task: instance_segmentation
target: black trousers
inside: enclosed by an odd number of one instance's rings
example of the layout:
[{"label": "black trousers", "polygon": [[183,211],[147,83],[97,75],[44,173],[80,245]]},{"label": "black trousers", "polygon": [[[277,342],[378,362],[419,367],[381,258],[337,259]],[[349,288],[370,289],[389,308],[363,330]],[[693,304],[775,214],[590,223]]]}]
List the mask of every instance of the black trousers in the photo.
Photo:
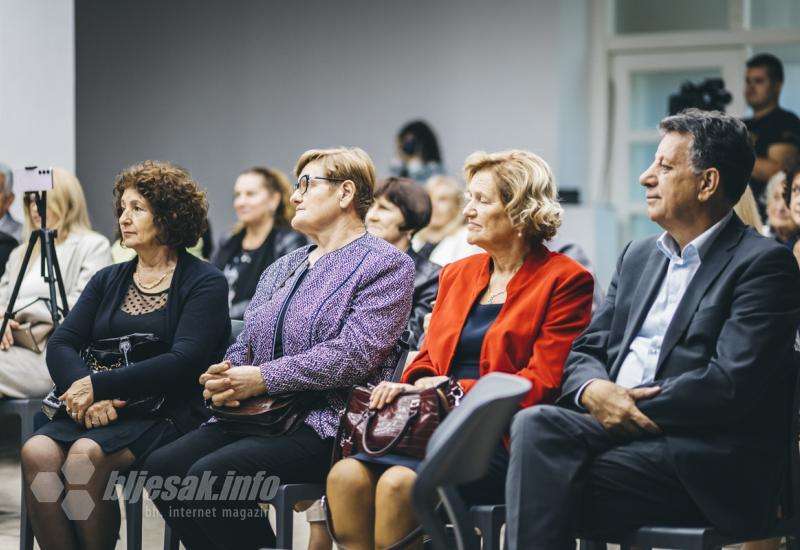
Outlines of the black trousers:
[{"label": "black trousers", "polygon": [[258,506],[258,491],[232,490],[229,482],[227,491],[224,484],[237,476],[279,477],[280,484],[304,482],[322,483],[329,469],[332,446],[332,439],[322,439],[309,427],[305,425],[288,435],[277,437],[250,436],[227,433],[219,424],[211,424],[197,429],[154,452],[146,460],[143,468],[149,476],[158,475],[164,479],[174,475],[186,480],[188,476],[215,478],[209,485],[213,486],[214,496],[205,495],[201,498],[168,498],[155,497],[154,502],[167,522],[179,535],[184,544],[191,550],[206,549],[252,549],[275,546],[275,538],[266,516]]},{"label": "black trousers", "polygon": [[653,437],[632,440],[610,434],[591,416],[556,406],[541,405],[518,412],[512,423],[510,460],[506,488],[507,524],[510,549],[547,550],[574,548],[574,538],[578,532],[599,535],[622,533],[646,524],[696,526],[710,523],[692,500],[678,478],[670,459],[665,438]]}]

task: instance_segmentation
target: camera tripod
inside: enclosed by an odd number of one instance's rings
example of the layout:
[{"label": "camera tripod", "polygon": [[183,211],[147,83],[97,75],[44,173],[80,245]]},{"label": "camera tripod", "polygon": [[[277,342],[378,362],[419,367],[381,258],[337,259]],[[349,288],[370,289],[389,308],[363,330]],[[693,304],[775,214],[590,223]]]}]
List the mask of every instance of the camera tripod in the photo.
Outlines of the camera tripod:
[{"label": "camera tripod", "polygon": [[[49,300],[45,299],[53,321],[54,328],[58,326],[63,313],[64,318],[69,311],[66,293],[55,249],[55,241],[57,237],[57,231],[48,229],[46,225],[46,191],[25,193],[34,199],[41,222],[40,228],[33,230],[8,303],[0,329],[0,336],[4,335],[9,321],[14,318],[14,306],[31,257],[37,241],[41,241],[40,254],[41,276],[49,287]],[[59,308],[57,300],[59,296],[64,307]]]}]

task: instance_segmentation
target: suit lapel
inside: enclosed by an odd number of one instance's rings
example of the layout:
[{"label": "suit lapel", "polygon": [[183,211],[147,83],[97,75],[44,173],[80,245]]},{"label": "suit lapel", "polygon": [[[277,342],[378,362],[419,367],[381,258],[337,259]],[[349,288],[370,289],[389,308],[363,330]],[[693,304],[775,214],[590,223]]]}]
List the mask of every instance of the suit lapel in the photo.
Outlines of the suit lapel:
[{"label": "suit lapel", "polygon": [[657,294],[665,275],[668,262],[667,257],[654,245],[647,262],[641,273],[640,278],[632,299],[632,304],[625,328],[623,344],[617,358],[610,371],[610,378],[614,380],[634,338],[638,333],[647,314]]},{"label": "suit lapel", "polygon": [[661,368],[666,358],[674,347],[692,319],[702,298],[720,273],[730,261],[735,247],[741,238],[745,227],[739,219],[734,216],[711,245],[689,285],[677,308],[665,334],[656,367],[655,375],[657,380]]}]

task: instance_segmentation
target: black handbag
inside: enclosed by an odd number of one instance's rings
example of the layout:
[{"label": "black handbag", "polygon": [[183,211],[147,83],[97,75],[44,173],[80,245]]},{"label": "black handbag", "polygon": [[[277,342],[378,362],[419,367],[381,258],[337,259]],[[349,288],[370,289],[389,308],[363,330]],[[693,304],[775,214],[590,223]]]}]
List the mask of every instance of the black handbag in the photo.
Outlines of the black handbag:
[{"label": "black handbag", "polygon": [[[217,419],[226,431],[233,433],[274,437],[285,435],[291,433],[302,425],[309,412],[317,405],[321,396],[318,392],[298,391],[279,394],[258,396],[243,400],[239,407],[215,406],[209,402],[208,407],[214,412]],[[244,364],[252,364],[252,346],[248,343],[245,356]]]},{"label": "black handbag", "polygon": [[[126,336],[98,340],[81,350],[80,356],[92,373],[107,371],[126,367],[169,351],[170,346],[152,333],[134,333]],[[163,395],[128,399],[123,396],[118,397],[126,402],[126,406],[120,409],[120,416],[150,416],[156,413],[164,403],[165,399]],[[51,420],[66,414],[64,403],[58,399],[58,390],[54,387],[48,395],[43,399],[42,410]]]}]

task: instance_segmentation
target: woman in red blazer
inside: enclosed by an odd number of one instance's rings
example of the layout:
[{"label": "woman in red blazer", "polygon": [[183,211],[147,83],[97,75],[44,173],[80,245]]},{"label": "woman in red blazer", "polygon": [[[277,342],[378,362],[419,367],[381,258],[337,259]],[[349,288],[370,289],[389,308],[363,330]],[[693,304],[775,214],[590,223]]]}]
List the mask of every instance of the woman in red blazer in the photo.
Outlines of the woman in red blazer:
[{"label": "woman in red blazer", "polygon": [[[548,165],[533,153],[518,150],[492,154],[476,153],[468,157],[465,168],[469,201],[463,212],[467,219],[468,241],[487,251],[444,266],[440,276],[439,292],[423,347],[404,373],[401,383],[383,382],[373,390],[371,407],[382,408],[400,394],[436,385],[448,377],[455,380],[467,392],[480,376],[496,371],[521,375],[533,382],[531,391],[522,402],[523,407],[555,401],[560,386],[563,366],[573,340],[589,324],[594,282],[590,273],[570,258],[548,250],[542,243],[554,236],[563,212],[557,201],[557,191]],[[337,536],[346,547],[353,550],[389,547],[407,535],[416,525],[410,501],[418,461],[404,456],[391,456],[378,459],[357,455],[334,464],[327,481],[327,496]],[[502,502],[508,458],[506,447],[498,447],[486,478],[462,488],[462,497],[471,502]]]}]

